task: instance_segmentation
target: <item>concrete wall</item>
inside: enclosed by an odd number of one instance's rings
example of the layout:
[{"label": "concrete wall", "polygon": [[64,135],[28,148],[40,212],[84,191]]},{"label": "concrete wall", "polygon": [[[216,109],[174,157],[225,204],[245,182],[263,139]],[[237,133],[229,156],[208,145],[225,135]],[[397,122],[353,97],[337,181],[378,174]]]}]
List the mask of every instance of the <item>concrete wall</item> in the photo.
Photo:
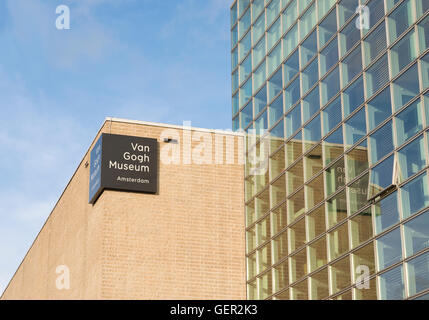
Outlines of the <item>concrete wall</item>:
[{"label": "concrete wall", "polygon": [[[160,159],[159,170],[159,195],[111,191],[105,191],[94,206],[88,204],[89,170],[84,164],[90,161],[88,152],[4,293],[2,299],[246,299],[245,271],[244,206],[243,166],[240,162],[238,149],[243,137],[226,133],[217,136],[211,131],[193,131],[192,135],[207,134],[217,142],[217,150],[221,150],[220,141],[229,136],[234,142],[234,164],[183,164],[183,156],[179,164],[165,164]],[[119,120],[105,121],[100,132],[157,138],[161,151],[166,145],[161,138],[166,129],[160,126]],[[70,271],[70,290],[58,290],[56,286],[56,267],[66,265]],[[183,131],[179,128],[166,128],[171,132],[179,134],[179,144],[183,152]],[[193,140],[192,145],[194,149],[200,143]],[[216,158],[215,143],[211,157]],[[227,156],[227,151],[223,150],[222,155]]]}]

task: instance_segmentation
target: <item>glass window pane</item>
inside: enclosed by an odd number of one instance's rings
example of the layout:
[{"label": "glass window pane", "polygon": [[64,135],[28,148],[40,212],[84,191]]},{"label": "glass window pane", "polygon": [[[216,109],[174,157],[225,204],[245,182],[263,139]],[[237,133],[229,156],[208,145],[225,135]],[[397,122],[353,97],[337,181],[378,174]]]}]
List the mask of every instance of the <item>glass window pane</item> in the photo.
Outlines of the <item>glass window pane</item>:
[{"label": "glass window pane", "polygon": [[266,52],[265,42],[265,38],[264,36],[254,48],[253,51],[253,60],[254,66],[260,65],[259,64],[265,56]]},{"label": "glass window pane", "polygon": [[342,127],[341,127],[336,130],[330,135],[324,139],[323,144],[325,160],[325,165],[327,165],[336,159],[341,155],[342,155],[344,151],[344,147]]},{"label": "glass window pane", "polygon": [[328,234],[329,238],[329,260],[331,261],[337,258],[348,251],[349,251],[349,234],[347,224],[346,222],[339,227]]},{"label": "glass window pane", "polygon": [[[359,41],[361,37],[360,33],[360,29],[356,28],[356,24],[354,20],[353,20],[340,32],[339,36],[340,42],[340,55],[343,56],[356,45]],[[353,9],[355,10],[358,6],[357,6]]]},{"label": "glass window pane", "polygon": [[398,193],[394,192],[377,203],[375,204],[374,209],[375,216],[376,234],[380,233],[385,230],[397,223],[400,219],[399,215],[398,204]]},{"label": "glass window pane", "polygon": [[365,67],[369,65],[373,61],[385,50],[387,45],[385,24],[384,22],[378,26],[375,30],[364,39],[364,47]]},{"label": "glass window pane", "polygon": [[255,114],[259,114],[265,107],[267,104],[267,93],[266,86],[265,86],[255,95],[254,102],[255,110]]},{"label": "glass window pane", "polygon": [[426,173],[414,179],[401,188],[401,196],[403,213],[404,219],[416,213],[425,207],[429,206],[429,201],[428,178]]},{"label": "glass window pane", "polygon": [[297,105],[292,111],[287,114],[285,118],[286,120],[286,139],[288,138],[301,127],[301,105]]},{"label": "glass window pane", "polygon": [[418,25],[419,39],[420,49],[420,53],[424,52],[428,47],[429,49],[429,16],[428,16]]},{"label": "glass window pane", "polygon": [[251,34],[249,33],[240,41],[239,46],[239,61],[243,60],[243,59],[249,52],[251,48]]},{"label": "glass window pane", "polygon": [[255,20],[264,9],[264,5],[265,6],[264,0],[256,0],[252,2],[252,12],[253,20]]},{"label": "glass window pane", "polygon": [[345,116],[346,117],[359,107],[364,101],[364,90],[363,77],[361,76],[349,87],[343,92],[344,117]]},{"label": "glass window pane", "polygon": [[324,197],[324,190],[323,186],[324,186],[323,174],[320,174],[320,175],[310,182],[306,187],[306,195],[307,207],[309,210],[311,209],[316,205],[323,201]]},{"label": "glass window pane", "polygon": [[363,108],[359,111],[351,118],[345,123],[345,131],[346,137],[345,141],[348,146],[354,145],[356,143],[363,137],[364,137],[366,133],[365,109]]},{"label": "glass window pane", "polygon": [[297,10],[297,0],[293,0],[288,6],[284,12],[283,13],[282,19],[283,21],[283,32],[284,34],[294,22],[297,18],[298,15]]},{"label": "glass window pane", "polygon": [[367,169],[369,164],[368,161],[368,153],[367,149],[366,140],[364,141],[347,154],[347,165],[348,169],[347,171],[348,177],[348,181],[352,180],[363,172]]},{"label": "glass window pane", "polygon": [[269,163],[270,169],[270,178],[271,180],[275,178],[281,173],[284,171],[285,167],[285,151],[283,146],[282,148],[273,155],[270,158],[270,165]]},{"label": "glass window pane", "polygon": [[364,288],[362,289],[355,288],[354,290],[355,296],[354,300],[378,300],[377,295],[377,291],[376,278],[373,278],[369,280],[369,289]]},{"label": "glass window pane", "polygon": [[344,159],[341,159],[338,161],[333,165],[327,169],[326,170],[326,186],[327,194],[328,196],[332,194],[337,190],[345,185],[345,174]]},{"label": "glass window pane", "polygon": [[238,131],[240,128],[239,122],[239,118],[238,116],[234,118],[233,121],[233,129],[231,130],[235,131]]},{"label": "glass window pane", "polygon": [[291,287],[292,293],[291,291],[291,296],[292,300],[308,300],[308,281],[307,279],[305,280],[300,282]]},{"label": "glass window pane", "polygon": [[395,119],[396,122],[398,146],[402,145],[409,139],[415,135],[423,129],[423,120],[421,104],[422,104],[420,99],[410,105],[404,110],[400,113],[399,113]]},{"label": "glass window pane", "polygon": [[280,12],[280,0],[272,0],[270,4],[268,5],[267,10],[267,25],[270,25],[279,14]]},{"label": "glass window pane", "polygon": [[285,90],[285,111],[287,112],[300,98],[300,79],[298,76]]},{"label": "glass window pane", "polygon": [[315,87],[302,101],[303,117],[303,121],[304,123],[310,119],[313,115],[317,113],[320,107],[319,87]]},{"label": "glass window pane", "polygon": [[239,67],[240,75],[240,84],[242,84],[248,77],[251,73],[252,69],[252,65],[251,56],[248,56]]},{"label": "glass window pane", "polygon": [[265,32],[265,15],[261,15],[258,19],[254,24],[252,29],[253,37],[253,43],[255,44]]},{"label": "glass window pane", "polygon": [[266,110],[255,120],[254,125],[256,132],[256,134],[261,135],[263,135],[266,130],[267,130],[268,124],[267,110]]},{"label": "glass window pane", "polygon": [[321,91],[322,105],[324,105],[336,95],[340,90],[340,84],[339,69],[337,66],[326,78],[321,81],[320,87]]},{"label": "glass window pane", "polygon": [[328,268],[326,268],[321,271],[315,274],[310,278],[311,284],[311,299],[314,300],[320,300],[325,298],[330,295],[329,294]]},{"label": "glass window pane", "polygon": [[230,12],[231,26],[235,24],[237,20],[238,16],[237,7],[237,3],[235,3],[231,9]]},{"label": "glass window pane", "polygon": [[325,210],[324,205],[323,205],[314,210],[307,216],[308,226],[308,233],[309,241],[313,240],[315,238],[326,231],[325,218]]},{"label": "glass window pane", "polygon": [[269,102],[270,102],[281,92],[283,87],[282,80],[282,69],[280,68],[270,79],[268,83],[269,83],[268,98]]},{"label": "glass window pane", "polygon": [[343,191],[338,194],[332,198],[328,200],[327,201],[326,205],[328,218],[328,228],[330,228],[334,226],[342,221],[347,218],[347,204],[346,195],[345,191]]},{"label": "glass window pane", "polygon": [[350,286],[351,282],[350,265],[350,260],[349,256],[348,256],[335,263],[331,266],[331,280],[333,293],[336,293],[344,289],[349,286]]},{"label": "glass window pane", "polygon": [[[354,217],[350,220],[351,224],[351,241],[352,249],[356,247],[367,240],[369,240],[373,235],[371,209],[369,208],[363,211]],[[371,267],[371,269],[375,269],[374,254],[374,250],[372,242],[367,253],[367,250],[359,249],[355,254],[358,258],[358,261],[355,260],[355,266],[362,264],[364,264]],[[362,250],[364,254],[359,253]]]},{"label": "glass window pane", "polygon": [[417,19],[418,19],[425,13],[429,10],[429,3],[425,0],[417,0],[416,4],[417,14]]},{"label": "glass window pane", "polygon": [[284,114],[283,109],[283,96],[281,95],[275,99],[272,103],[269,108],[269,115],[270,123],[269,125],[270,127],[274,125],[283,115]]},{"label": "glass window pane", "polygon": [[284,74],[285,84],[288,84],[292,79],[299,71],[299,52],[297,49],[286,61],[284,65]]},{"label": "glass window pane", "polygon": [[[321,171],[323,167],[322,156],[322,148],[320,144],[318,146],[313,149],[307,154],[306,154],[304,158],[305,162],[305,180],[306,182],[312,178],[315,175]],[[322,189],[323,191],[323,186]]]},{"label": "glass window pane", "polygon": [[369,130],[372,130],[392,114],[391,103],[390,91],[390,87],[387,87],[373,99],[367,104],[369,123]]},{"label": "glass window pane", "polygon": [[408,102],[416,96],[420,92],[419,87],[419,82],[417,77],[418,73],[417,64],[415,64],[397,79],[393,83],[392,87],[394,99],[394,109],[397,110],[399,109]]},{"label": "glass window pane", "polygon": [[413,5],[412,0],[406,0],[388,16],[390,43],[394,42],[404,31],[414,23]]},{"label": "glass window pane", "polygon": [[253,118],[253,114],[252,105],[250,102],[240,113],[242,127],[245,128],[249,125]]},{"label": "glass window pane", "polygon": [[284,56],[286,57],[297,47],[298,43],[298,28],[296,23],[295,26],[291,28],[284,38],[283,45]]},{"label": "glass window pane", "polygon": [[267,32],[267,43],[268,49],[269,51],[280,38],[281,36],[281,21],[282,20],[278,19]]},{"label": "glass window pane", "polygon": [[317,23],[315,3],[313,3],[313,4],[305,13],[301,18],[300,21],[300,39],[303,39]]},{"label": "glass window pane", "polygon": [[332,102],[322,111],[323,123],[323,135],[325,135],[338,125],[341,121],[342,119],[341,102],[341,98],[339,97]]},{"label": "glass window pane", "polygon": [[276,263],[287,256],[288,254],[288,248],[287,233],[288,232],[284,231],[277,237],[273,239],[273,247],[274,255],[273,253],[274,263]]},{"label": "glass window pane", "polygon": [[393,181],[393,167],[394,157],[393,155],[388,158],[372,169],[370,171],[370,197],[373,197],[392,185]]},{"label": "glass window pane", "polygon": [[429,288],[429,252],[419,256],[409,261],[407,265],[408,277],[409,294],[414,295],[425,290]]},{"label": "glass window pane", "polygon": [[304,189],[302,189],[291,197],[288,201],[288,203],[289,223],[291,223],[296,220],[299,216],[305,212],[305,210]]},{"label": "glass window pane", "polygon": [[231,62],[232,70],[233,70],[237,67],[238,63],[238,47],[236,47],[233,51],[231,55]]},{"label": "glass window pane", "polygon": [[236,26],[232,29],[231,34],[231,46],[232,48],[237,44],[238,40],[238,26]]},{"label": "glass window pane", "polygon": [[350,19],[355,13],[356,9],[359,5],[359,1],[357,0],[344,0],[339,3],[339,17],[340,27],[344,25],[344,23]]},{"label": "glass window pane", "polygon": [[264,243],[269,240],[270,240],[271,236],[270,227],[270,216],[268,216],[265,218],[256,225],[257,231],[257,244],[258,246]]},{"label": "glass window pane", "polygon": [[382,274],[379,278],[380,290],[380,296],[381,300],[401,300],[405,298],[405,290],[404,279],[403,266],[401,265],[387,272]]},{"label": "glass window pane", "polygon": [[319,44],[320,48],[324,46],[332,37],[336,32],[337,31],[337,27],[336,10],[333,10],[320,24],[318,30],[319,28]]},{"label": "glass window pane", "polygon": [[350,185],[349,189],[349,192],[350,214],[353,214],[368,204],[367,197],[367,192],[369,179],[369,175],[365,173],[365,175]]},{"label": "glass window pane", "polygon": [[257,268],[256,253],[255,253],[251,255],[247,258],[248,277],[248,279],[250,279],[254,278],[257,274]]},{"label": "glass window pane", "polygon": [[287,176],[288,186],[287,184],[288,191],[288,195],[294,192],[298,189],[304,184],[303,173],[303,162],[302,160],[297,163],[291,168],[289,168]]},{"label": "glass window pane", "polygon": [[280,65],[282,60],[281,55],[281,44],[279,43],[275,48],[268,56],[267,61],[268,71],[268,75],[269,75],[275,71]]},{"label": "glass window pane", "polygon": [[272,216],[271,220],[273,225],[273,234],[277,234],[286,227],[287,223],[287,207],[285,203],[280,206],[272,211]]},{"label": "glass window pane", "polygon": [[429,247],[429,210],[421,215],[405,224],[404,227],[405,242],[406,252],[406,257],[412,256],[420,251]]},{"label": "glass window pane", "polygon": [[287,149],[286,153],[287,159],[287,166],[291,165],[294,162],[301,156],[303,152],[302,141],[302,131],[299,131],[286,145]]},{"label": "glass window pane", "polygon": [[305,248],[290,258],[291,270],[291,282],[294,282],[304,277],[307,273],[307,259],[306,250]]},{"label": "glass window pane", "polygon": [[389,81],[389,72],[387,55],[384,55],[373,65],[366,71],[366,84],[367,88],[366,89],[367,93],[366,98],[370,97],[382,87]]},{"label": "glass window pane", "polygon": [[392,72],[392,77],[394,77],[416,58],[417,58],[418,54],[417,49],[416,36],[414,30],[412,30],[394,46],[392,48],[390,54],[391,54]]},{"label": "glass window pane", "polygon": [[311,89],[318,80],[318,59],[314,59],[302,72],[301,76],[302,80],[302,94],[306,94],[309,89]]},{"label": "glass window pane", "polygon": [[250,9],[246,11],[246,13],[240,18],[239,25],[239,38],[241,38],[247,31],[250,27],[251,22]]},{"label": "glass window pane", "polygon": [[239,16],[241,16],[244,11],[248,6],[250,2],[250,0],[239,0]]},{"label": "glass window pane", "polygon": [[361,47],[360,45],[350,53],[342,62],[342,63],[343,88],[345,86],[362,71],[362,60]]},{"label": "glass window pane", "polygon": [[383,19],[384,13],[384,5],[383,1],[371,0],[365,5],[368,7],[369,11],[369,19],[368,24],[369,22],[369,28],[367,29],[363,29],[364,33],[367,33],[382,17]]},{"label": "glass window pane", "polygon": [[276,292],[288,286],[289,282],[289,276],[288,261],[286,260],[279,265],[274,268],[274,291]]},{"label": "glass window pane", "polygon": [[421,65],[422,77],[422,89],[424,90],[428,88],[429,86],[429,54],[426,54],[420,61]]},{"label": "glass window pane", "polygon": [[305,126],[303,130],[305,143],[304,146],[305,150],[307,150],[313,146],[315,144],[321,139],[321,126],[320,115],[317,116],[317,117],[313,119],[310,123]]},{"label": "glass window pane", "polygon": [[323,266],[327,264],[327,250],[326,237],[324,237],[312,243],[309,247],[310,268],[310,272],[312,272]]},{"label": "glass window pane", "polygon": [[265,299],[269,297],[273,293],[272,282],[272,274],[271,272],[267,272],[258,279],[259,283],[259,298],[261,299]]},{"label": "glass window pane", "polygon": [[400,173],[399,178],[401,182],[407,179],[418,172],[426,166],[426,161],[423,136],[420,137],[409,144],[398,152],[398,157],[400,169]]},{"label": "glass window pane", "polygon": [[271,153],[277,150],[278,148],[284,144],[284,121],[280,121],[273,129],[271,129],[269,138],[270,140],[270,151]]},{"label": "glass window pane", "polygon": [[235,92],[238,88],[239,84],[238,75],[238,71],[235,71],[232,75],[232,92]]},{"label": "glass window pane", "polygon": [[393,134],[392,121],[388,122],[369,137],[371,152],[371,162],[372,164],[376,162],[392,151],[393,151],[394,147],[393,140]]},{"label": "glass window pane", "polygon": [[265,83],[266,79],[266,65],[265,60],[258,68],[254,73],[254,92],[255,92]]},{"label": "glass window pane", "polygon": [[312,32],[312,33],[303,43],[300,47],[301,53],[301,65],[304,66],[316,55],[318,50],[317,47],[317,35],[316,30]]},{"label": "glass window pane", "polygon": [[335,38],[321,51],[320,56],[320,68],[322,78],[339,60],[338,53],[338,43],[336,38]]},{"label": "glass window pane", "polygon": [[317,0],[319,15],[318,14],[319,19],[325,15],[331,8],[335,3],[337,1],[333,0]]},{"label": "glass window pane", "polygon": [[284,175],[277,179],[271,186],[271,206],[272,208],[276,206],[285,200],[286,194],[285,175]]},{"label": "glass window pane", "polygon": [[300,221],[289,227],[288,231],[289,237],[290,252],[292,253],[304,245],[306,241],[305,223],[305,219],[301,219]]},{"label": "glass window pane", "polygon": [[402,258],[401,236],[399,227],[397,228],[378,239],[377,240],[378,266],[379,271],[384,269],[401,260]]}]

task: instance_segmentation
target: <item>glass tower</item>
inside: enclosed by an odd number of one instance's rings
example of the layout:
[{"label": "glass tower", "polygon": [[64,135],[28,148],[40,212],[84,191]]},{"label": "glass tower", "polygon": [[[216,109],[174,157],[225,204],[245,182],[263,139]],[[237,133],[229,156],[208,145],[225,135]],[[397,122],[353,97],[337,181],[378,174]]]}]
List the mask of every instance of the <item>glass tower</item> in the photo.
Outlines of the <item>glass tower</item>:
[{"label": "glass tower", "polygon": [[245,181],[247,289],[249,299],[429,299],[429,72],[429,0],[235,0],[231,7],[232,63],[232,109],[233,129],[247,131]]}]

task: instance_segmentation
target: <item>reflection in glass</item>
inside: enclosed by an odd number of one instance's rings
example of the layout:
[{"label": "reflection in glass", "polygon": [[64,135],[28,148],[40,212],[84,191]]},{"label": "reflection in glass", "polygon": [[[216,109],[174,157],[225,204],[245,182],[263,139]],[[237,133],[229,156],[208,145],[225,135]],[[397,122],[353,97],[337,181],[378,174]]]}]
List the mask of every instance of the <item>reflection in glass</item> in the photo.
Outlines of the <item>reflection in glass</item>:
[{"label": "reflection in glass", "polygon": [[328,234],[329,245],[329,249],[330,253],[329,256],[329,260],[331,261],[337,258],[348,251],[349,249],[348,238],[349,240],[348,233],[348,225],[349,224],[345,223],[340,226]]},{"label": "reflection in glass", "polygon": [[319,28],[319,46],[322,47],[329,41],[336,32],[337,30],[337,25],[336,10],[332,10],[329,14],[320,24],[318,30]]},{"label": "reflection in glass", "polygon": [[351,284],[350,264],[350,260],[349,256],[348,256],[335,263],[330,267],[331,271],[331,277],[332,289],[333,293],[336,293],[347,287]]},{"label": "reflection in glass", "polygon": [[410,68],[397,79],[393,83],[392,87],[394,99],[394,110],[398,110],[416,96],[420,91],[419,86],[419,82],[418,77],[415,76],[419,74],[418,73],[417,64],[413,64],[415,65]]},{"label": "reflection in glass", "polygon": [[410,105],[404,110],[396,116],[396,122],[397,134],[398,146],[400,146],[416,134],[423,129],[423,120],[421,104],[421,100],[419,99]]},{"label": "reflection in glass", "polygon": [[323,135],[325,135],[338,125],[341,121],[342,119],[341,102],[341,98],[339,97],[332,102],[322,111],[323,123]]},{"label": "reflection in glass", "polygon": [[288,232],[289,230],[289,238],[290,252],[292,253],[305,244],[306,240],[305,223],[305,219],[301,219],[300,221],[289,227]]},{"label": "reflection in glass", "polygon": [[366,133],[366,129],[365,110],[363,107],[361,110],[357,112],[354,116],[347,121],[345,123],[346,144],[349,146],[353,145],[359,141]]},{"label": "reflection in glass", "polygon": [[391,103],[390,91],[390,87],[388,87],[385,89],[369,102],[368,101],[367,110],[368,108],[369,128],[367,128],[371,131],[386,119],[392,114]]},{"label": "reflection in glass", "polygon": [[393,134],[392,121],[388,122],[369,137],[370,146],[371,150],[371,163],[373,164],[378,161],[394,149],[393,138]]},{"label": "reflection in glass", "polygon": [[354,248],[356,247],[373,236],[372,221],[371,208],[369,207],[361,212],[350,220],[351,230],[351,247]]},{"label": "reflection in glass", "polygon": [[379,271],[384,269],[401,260],[402,258],[401,236],[399,227],[377,239],[378,267]]},{"label": "reflection in glass", "polygon": [[409,294],[414,295],[425,290],[429,288],[429,252],[419,256],[411,260],[407,264],[408,278]]},{"label": "reflection in glass", "polygon": [[305,126],[303,130],[304,134],[304,139],[305,143],[304,145],[305,151],[309,149],[321,139],[321,126],[320,115],[317,116],[317,117],[313,119],[310,123]]},{"label": "reflection in glass", "polygon": [[423,136],[421,136],[415,140],[402,149],[398,152],[398,156],[400,169],[400,181],[403,181],[418,172],[425,167],[426,164],[424,142]]},{"label": "reflection in glass", "polygon": [[309,248],[310,268],[310,272],[312,272],[323,266],[327,264],[327,250],[326,237],[323,237],[310,245]]},{"label": "reflection in glass", "polygon": [[302,101],[303,117],[303,121],[304,123],[310,119],[319,109],[320,108],[319,95],[319,88],[315,87]]},{"label": "reflection in glass", "polygon": [[402,265],[401,265],[387,272],[380,275],[379,280],[380,292],[380,296],[381,300],[401,300],[405,298],[404,274]]},{"label": "reflection in glass", "polygon": [[353,214],[368,204],[367,198],[368,196],[368,189],[369,175],[365,173],[365,175],[350,185],[348,189],[349,193],[350,214]]},{"label": "reflection in glass", "polygon": [[271,295],[272,295],[273,291],[272,284],[272,274],[271,272],[267,272],[258,279],[259,281],[259,299],[265,299]]},{"label": "reflection in glass", "polygon": [[395,192],[382,199],[382,200],[376,203],[374,207],[375,218],[376,234],[380,233],[385,230],[397,223],[400,219],[399,215],[398,204],[398,194],[395,190]]},{"label": "reflection in glass", "polygon": [[315,274],[310,278],[311,288],[311,299],[314,300],[320,300],[325,298],[329,296],[328,275],[328,268],[326,268],[321,271]]},{"label": "reflection in glass", "polygon": [[346,117],[359,107],[364,101],[364,92],[363,77],[361,76],[349,87],[344,91],[343,96],[344,112],[344,116]]},{"label": "reflection in glass", "polygon": [[345,185],[345,174],[344,159],[342,158],[333,165],[330,168],[326,169],[326,186],[327,194],[328,196],[332,194],[337,190],[343,186]]},{"label": "reflection in glass", "polygon": [[306,194],[307,208],[310,210],[317,204],[324,200],[324,185],[323,174],[320,174],[320,175],[310,182],[306,187]]},{"label": "reflection in glass", "polygon": [[289,223],[291,223],[296,220],[299,216],[305,212],[305,203],[304,192],[304,188],[302,188],[302,189],[292,196],[288,201],[288,213]]},{"label": "reflection in glass", "polygon": [[322,146],[319,144],[318,146],[312,149],[309,153],[305,155],[304,159],[305,163],[305,181],[307,181],[311,179],[314,175],[321,171],[323,167],[322,154]]},{"label": "reflection in glass", "polygon": [[285,231],[280,234],[280,235],[273,239],[273,257],[274,261],[272,262],[276,263],[288,255],[288,249],[287,232]]},{"label": "reflection in glass", "polygon": [[375,63],[366,71],[366,98],[370,97],[382,87],[389,81],[389,76],[388,59],[386,54],[382,57]]},{"label": "reflection in glass", "polygon": [[405,243],[406,257],[412,256],[420,251],[429,247],[429,211],[426,212],[405,224],[404,227]]},{"label": "reflection in glass", "polygon": [[290,259],[291,269],[291,282],[294,282],[304,277],[307,273],[307,259],[306,250],[305,248],[299,252],[291,257]]},{"label": "reflection in glass", "polygon": [[280,206],[274,210],[272,212],[272,218],[271,218],[273,229],[273,233],[274,235],[278,233],[286,227],[287,223],[287,208],[286,203]]},{"label": "reflection in glass", "polygon": [[357,283],[359,279],[362,274],[362,266],[367,267],[370,275],[375,274],[375,268],[374,247],[374,243],[372,242],[357,250],[353,254],[353,266],[354,278],[354,282]]},{"label": "reflection in glass", "polygon": [[425,207],[429,206],[429,197],[428,182],[428,178],[426,173],[414,179],[401,188],[401,197],[403,214],[404,218],[406,218],[416,213]]},{"label": "reflection in glass", "polygon": [[288,261],[286,260],[279,265],[275,267],[274,268],[274,291],[277,292],[281,290],[286,287],[289,283],[289,278]]},{"label": "reflection in glass", "polygon": [[359,175],[367,169],[368,169],[368,157],[367,144],[365,139],[362,143],[353,149],[346,155],[348,172],[347,173],[348,181],[350,181]]},{"label": "reflection in glass", "polygon": [[328,224],[328,228],[330,228],[342,221],[347,217],[347,204],[346,195],[345,191],[343,191],[338,194],[332,198],[328,200],[326,204],[327,206]]},{"label": "reflection in glass", "polygon": [[343,135],[342,127],[339,127],[339,128],[323,140],[323,145],[325,160],[325,165],[327,165],[336,159],[344,152]]},{"label": "reflection in glass", "polygon": [[325,206],[321,205],[307,216],[308,228],[308,240],[310,241],[326,231],[325,214]]},{"label": "reflection in glass", "polygon": [[308,300],[308,281],[307,279],[291,287],[292,293],[292,300]]},{"label": "reflection in glass", "polygon": [[369,36],[364,39],[364,47],[365,67],[367,66],[379,56],[387,46],[386,35],[385,23],[383,21],[376,29],[369,34]]},{"label": "reflection in glass", "polygon": [[369,194],[370,198],[375,196],[393,184],[393,170],[394,156],[391,156],[372,169],[370,171],[370,185]]}]

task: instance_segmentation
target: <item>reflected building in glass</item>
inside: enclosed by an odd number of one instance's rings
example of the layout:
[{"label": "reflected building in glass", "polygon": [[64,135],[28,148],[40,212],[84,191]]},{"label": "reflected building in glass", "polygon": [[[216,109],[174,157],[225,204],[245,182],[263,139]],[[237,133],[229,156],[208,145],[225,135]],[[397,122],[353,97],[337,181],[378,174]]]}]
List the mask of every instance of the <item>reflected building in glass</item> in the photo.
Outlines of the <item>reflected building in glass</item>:
[{"label": "reflected building in glass", "polygon": [[429,1],[425,0],[270,0],[237,0],[231,5],[232,63],[232,116],[234,129],[248,132],[245,189],[246,225],[247,293],[249,299],[429,299],[429,200],[428,179],[429,149]]}]

